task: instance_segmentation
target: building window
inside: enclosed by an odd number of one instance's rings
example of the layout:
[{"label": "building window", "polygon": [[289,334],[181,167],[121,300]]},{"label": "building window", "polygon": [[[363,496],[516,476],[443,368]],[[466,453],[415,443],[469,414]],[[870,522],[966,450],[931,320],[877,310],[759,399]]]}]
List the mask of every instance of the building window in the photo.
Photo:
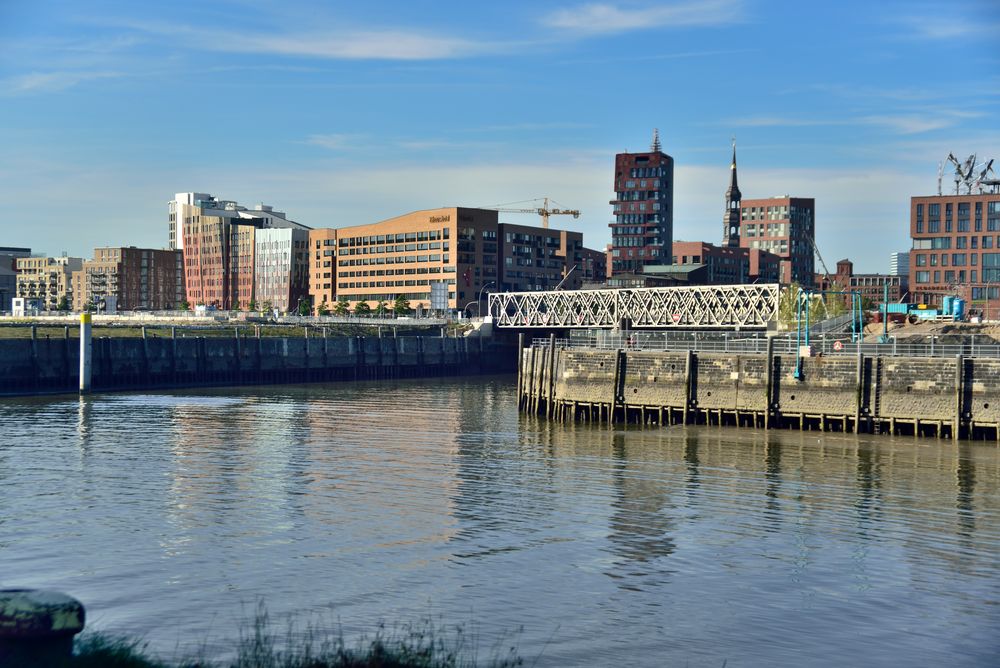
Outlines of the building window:
[{"label": "building window", "polygon": [[915,273],[916,283],[929,283],[930,272],[928,271],[919,271]]}]

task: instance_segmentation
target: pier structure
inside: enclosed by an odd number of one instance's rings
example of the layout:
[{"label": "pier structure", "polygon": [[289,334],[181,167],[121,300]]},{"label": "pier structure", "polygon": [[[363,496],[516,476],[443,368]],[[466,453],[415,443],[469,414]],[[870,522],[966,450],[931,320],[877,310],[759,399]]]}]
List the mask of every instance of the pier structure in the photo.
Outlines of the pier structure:
[{"label": "pier structure", "polygon": [[525,345],[522,333],[518,364],[518,399],[520,411],[554,420],[653,425],[697,424],[766,429],[772,428],[995,440],[1000,444],[1000,349],[972,356],[939,347],[932,355],[891,355],[891,346],[880,351],[856,344],[835,344],[828,354],[811,354],[797,362],[792,340],[758,339],[765,349],[748,352],[734,346],[732,350],[632,349],[629,336],[621,347],[574,346],[571,340],[541,339]]}]

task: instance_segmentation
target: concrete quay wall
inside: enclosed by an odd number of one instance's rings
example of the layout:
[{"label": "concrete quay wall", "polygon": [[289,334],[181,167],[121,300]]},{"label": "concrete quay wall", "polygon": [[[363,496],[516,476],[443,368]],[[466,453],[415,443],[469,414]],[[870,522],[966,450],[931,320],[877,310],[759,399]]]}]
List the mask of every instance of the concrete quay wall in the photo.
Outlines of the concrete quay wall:
[{"label": "concrete quay wall", "polygon": [[795,356],[779,355],[561,349],[554,345],[522,349],[519,362],[519,405],[522,410],[556,419],[651,424],[713,424],[767,428],[786,427],[832,431],[907,434],[956,438],[990,438],[1000,441],[1000,360],[962,357],[928,358],[837,356],[804,358],[797,376]]},{"label": "concrete quay wall", "polygon": [[[492,373],[512,370],[513,350],[502,348],[490,340],[477,338],[414,337],[262,338],[185,337],[177,338],[151,337],[147,338],[95,338],[92,342],[92,387],[94,391],[223,385],[309,382]],[[0,339],[0,395],[21,395],[77,391],[79,387],[79,339]]]}]

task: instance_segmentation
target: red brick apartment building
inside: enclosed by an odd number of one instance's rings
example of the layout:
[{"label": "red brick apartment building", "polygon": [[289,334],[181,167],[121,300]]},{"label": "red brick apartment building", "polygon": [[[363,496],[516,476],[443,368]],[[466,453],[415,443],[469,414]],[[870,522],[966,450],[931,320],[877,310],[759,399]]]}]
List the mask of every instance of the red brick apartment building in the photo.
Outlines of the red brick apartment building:
[{"label": "red brick apartment building", "polygon": [[966,299],[971,307],[985,310],[988,318],[1000,316],[1000,300],[1000,193],[911,197],[910,232],[912,247],[910,254],[909,287],[913,301],[940,306],[945,295],[955,295]]},{"label": "red brick apartment building", "polygon": [[609,253],[612,274],[623,273],[641,273],[644,266],[669,264],[673,239],[673,185],[674,159],[661,150],[658,133],[655,129],[649,153],[620,153],[615,156],[614,187],[616,198],[609,203],[613,205],[614,221],[610,225],[612,232],[612,242]]},{"label": "red brick apartment building", "polygon": [[814,277],[815,200],[811,198],[783,197],[742,200],[740,204],[740,245],[746,248],[765,250],[781,257],[781,282],[786,284],[795,282],[804,287],[813,286]]}]

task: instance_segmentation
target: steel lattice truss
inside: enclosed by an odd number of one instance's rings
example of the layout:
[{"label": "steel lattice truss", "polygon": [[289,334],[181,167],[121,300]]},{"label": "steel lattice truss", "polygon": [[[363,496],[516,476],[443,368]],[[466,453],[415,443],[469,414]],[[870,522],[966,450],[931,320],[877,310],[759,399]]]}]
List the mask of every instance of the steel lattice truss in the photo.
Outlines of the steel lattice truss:
[{"label": "steel lattice truss", "polygon": [[685,287],[493,293],[489,295],[489,312],[497,327],[518,328],[609,328],[621,325],[624,319],[628,319],[632,328],[680,329],[685,328],[737,328],[744,329],[765,328],[769,322],[778,319],[779,284],[746,284]]}]

